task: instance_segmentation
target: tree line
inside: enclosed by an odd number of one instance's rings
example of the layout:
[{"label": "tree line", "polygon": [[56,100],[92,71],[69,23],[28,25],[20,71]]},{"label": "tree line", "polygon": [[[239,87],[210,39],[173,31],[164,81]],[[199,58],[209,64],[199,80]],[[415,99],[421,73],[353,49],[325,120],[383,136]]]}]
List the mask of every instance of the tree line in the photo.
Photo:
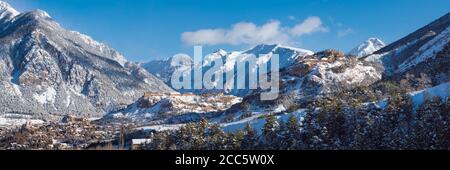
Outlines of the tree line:
[{"label": "tree line", "polygon": [[143,149],[156,150],[308,150],[371,149],[450,149],[450,106],[448,98],[444,100],[438,97],[427,98],[421,106],[414,108],[410,96],[405,94],[396,94],[386,99],[386,107],[376,103],[360,103],[356,98],[349,99],[333,97],[324,98],[310,106],[307,110],[305,116],[301,119],[295,116],[291,115],[287,121],[278,120],[276,115],[270,113],[265,119],[265,123],[262,129],[256,130],[249,124],[243,129],[233,133],[227,133],[217,124],[213,124],[204,119],[196,123],[190,123],[174,131],[156,132],[153,136],[153,142],[146,145]]}]

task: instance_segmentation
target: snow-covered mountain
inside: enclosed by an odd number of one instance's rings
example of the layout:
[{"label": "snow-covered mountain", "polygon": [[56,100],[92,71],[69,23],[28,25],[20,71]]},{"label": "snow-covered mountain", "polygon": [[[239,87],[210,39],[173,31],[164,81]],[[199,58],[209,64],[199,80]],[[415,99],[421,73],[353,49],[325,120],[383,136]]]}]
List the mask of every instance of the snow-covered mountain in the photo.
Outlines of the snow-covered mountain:
[{"label": "snow-covered mountain", "polygon": [[278,99],[271,101],[258,101],[261,91],[258,90],[254,91],[249,95],[243,98],[242,107],[235,110],[237,113],[245,110],[261,112],[282,112],[303,104],[318,98],[344,90],[350,89],[361,86],[368,86],[382,79],[382,74],[383,70],[376,64],[368,62],[349,56],[344,55],[344,53],[334,50],[326,50],[297,60],[294,64],[287,67],[280,72],[280,93]]},{"label": "snow-covered mountain", "polygon": [[402,74],[409,73],[425,73],[431,76],[432,75],[437,85],[440,82],[445,82],[449,80],[450,71],[449,67],[450,59],[450,13],[447,14],[426,26],[391,44],[377,51],[373,54],[365,57],[365,60],[370,61],[374,61],[382,63],[386,70],[386,74],[392,77],[401,77]]},{"label": "snow-covered mountain", "polygon": [[369,39],[359,45],[353,49],[348,53],[349,55],[359,57],[363,57],[372,54],[376,51],[380,50],[381,48],[385,47],[385,43],[379,39],[377,38],[369,38]]},{"label": "snow-covered mountain", "polygon": [[19,13],[6,3],[0,1],[0,115],[1,119],[12,118],[41,119],[46,120],[56,119],[63,115],[70,114],[74,116],[100,117],[109,111],[124,107],[141,97],[144,92],[173,92],[173,90],[156,77],[149,73],[137,64],[126,61],[121,54],[104,44],[98,42],[87,36],[77,32],[64,29],[45,12],[41,10],[36,10],[29,12]]},{"label": "snow-covered mountain", "polygon": [[164,60],[155,60],[145,63],[143,63],[139,64],[149,72],[153,74],[165,82],[169,85],[171,84],[170,81],[171,77],[175,70],[180,69],[182,69],[182,67],[188,68],[192,67],[193,59],[189,57],[185,57],[183,61],[185,61],[179,65],[182,65],[177,67],[171,66],[172,61],[173,57],[171,57]]},{"label": "snow-covered mountain", "polygon": [[[261,117],[269,113],[274,113],[287,119],[288,115],[283,113],[295,111],[293,113],[301,118],[304,113],[298,106],[311,101],[319,97],[332,94],[339,91],[349,89],[360,86],[367,86],[382,79],[382,70],[375,64],[358,59],[354,57],[347,56],[343,53],[335,50],[326,50],[318,53],[297,59],[280,72],[280,93],[278,99],[271,101],[261,101],[260,98],[261,91],[257,90],[251,91],[248,96],[243,97],[242,101],[229,108],[224,111],[219,111],[213,115],[202,115],[203,117],[210,118],[210,121],[221,124],[227,132],[242,129],[247,122],[253,123],[253,121],[265,121]],[[178,128],[181,121],[166,122],[159,125],[147,126],[145,128],[156,130],[164,130],[172,128]],[[184,113],[179,116],[177,120],[191,118],[193,115]],[[127,113],[133,113],[136,107],[131,107]],[[147,114],[150,116],[156,115],[154,114]],[[257,129],[261,126],[255,126]]]},{"label": "snow-covered mountain", "polygon": [[5,22],[12,19],[13,18],[18,15],[19,15],[19,12],[17,11],[9,5],[9,4],[2,1],[0,1],[0,21]]},{"label": "snow-covered mountain", "polygon": [[[213,53],[209,54],[204,57],[202,66],[204,70],[208,69],[208,65],[218,58],[222,59],[225,65],[218,72],[222,74],[235,74],[234,69],[237,62],[244,60],[252,55],[258,56],[258,63],[265,63],[269,61],[271,57],[275,54],[279,54],[280,64],[280,68],[286,67],[294,63],[298,59],[310,55],[314,54],[314,52],[298,48],[291,47],[279,45],[272,45],[262,44],[254,47],[248,50],[242,51],[236,51],[228,52],[222,49],[220,49]],[[168,58],[170,59],[153,61],[147,63],[141,64],[145,68],[151,73],[157,76],[163,80],[168,84],[171,85],[170,79],[172,75],[176,68],[175,68],[170,65],[172,58]],[[239,96],[245,96],[250,91],[246,90],[237,90],[233,91],[217,91],[218,93],[222,92]],[[186,58],[187,63],[180,67],[194,67],[188,63],[192,63],[192,58]],[[198,94],[207,92],[211,92],[211,90],[195,90],[186,92],[193,92]],[[194,69],[198,69],[199,66],[196,65]],[[253,71],[258,71],[255,69],[250,69]]]}]

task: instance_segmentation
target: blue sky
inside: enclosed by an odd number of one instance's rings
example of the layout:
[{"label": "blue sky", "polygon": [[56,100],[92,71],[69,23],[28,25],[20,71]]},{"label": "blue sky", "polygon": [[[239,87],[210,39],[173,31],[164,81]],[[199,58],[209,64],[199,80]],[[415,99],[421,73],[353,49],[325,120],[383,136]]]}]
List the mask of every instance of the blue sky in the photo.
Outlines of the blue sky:
[{"label": "blue sky", "polygon": [[46,11],[65,28],[81,32],[109,45],[125,55],[130,61],[145,61],[170,57],[177,53],[186,53],[192,55],[192,45],[199,43],[205,44],[205,53],[221,48],[228,50],[243,50],[259,43],[281,43],[315,51],[331,48],[347,51],[363,41],[370,37],[377,37],[388,43],[392,42],[431,22],[450,11],[450,1],[446,0],[157,0],[20,0],[4,0],[20,11],[27,11],[38,8]]}]

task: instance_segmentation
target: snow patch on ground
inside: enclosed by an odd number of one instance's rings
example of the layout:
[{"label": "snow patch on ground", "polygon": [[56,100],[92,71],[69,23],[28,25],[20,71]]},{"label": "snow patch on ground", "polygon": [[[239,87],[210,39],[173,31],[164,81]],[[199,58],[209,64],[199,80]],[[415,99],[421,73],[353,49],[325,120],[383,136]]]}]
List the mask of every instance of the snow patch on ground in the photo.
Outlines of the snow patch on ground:
[{"label": "snow patch on ground", "polygon": [[417,108],[424,103],[426,99],[430,99],[434,97],[440,97],[443,101],[447,101],[445,100],[450,97],[450,82],[447,82],[434,87],[428,88],[424,90],[413,92],[409,93],[411,96],[414,107],[415,108]]},{"label": "snow patch on ground", "polygon": [[[254,114],[253,116],[237,121],[229,123],[219,123],[219,126],[226,132],[235,132],[244,129],[248,122],[258,133],[261,133],[263,127],[266,122],[264,117],[263,115],[265,114]],[[162,125],[158,125],[144,126],[136,128],[136,130],[153,131],[158,131],[177,130],[186,125],[187,124],[160,124]],[[291,115],[295,116],[299,121],[302,121],[306,113],[306,109],[300,109],[292,113],[283,113],[276,116],[275,117],[277,120],[282,121],[287,121],[290,116]],[[214,123],[216,122],[211,122]]]},{"label": "snow patch on ground", "polygon": [[173,130],[177,130],[186,125],[187,124],[161,124],[163,125],[159,125],[145,126],[136,128],[136,130],[153,131],[162,131]]},{"label": "snow patch on ground", "polygon": [[[408,93],[408,94],[411,98],[414,109],[415,110],[423,104],[427,99],[429,100],[433,98],[434,97],[440,97],[444,103],[450,96],[450,82],[447,82],[433,87],[418,91]],[[386,109],[389,104],[389,100],[388,99],[384,99],[375,103],[377,107],[382,109]],[[370,103],[365,103],[368,104]]]},{"label": "snow patch on ground", "polygon": [[[244,129],[247,124],[250,124],[254,130],[255,129],[258,133],[261,133],[265,123],[266,123],[266,119],[263,117],[260,116],[256,117],[251,117],[238,121],[230,123],[222,124],[221,125],[221,126],[225,132],[235,132]],[[299,121],[302,121],[306,113],[306,109],[300,109],[292,113],[284,113],[280,115],[275,116],[276,120],[281,121],[287,121],[290,116],[290,115],[294,115]]]},{"label": "snow patch on ground", "polygon": [[55,102],[56,96],[57,94],[56,90],[52,87],[48,87],[46,91],[40,94],[34,94],[33,96],[35,100],[42,104],[53,103]]},{"label": "snow patch on ground", "polygon": [[21,118],[21,119],[14,118],[0,117],[0,127],[7,128],[13,128],[21,126],[24,124],[26,124],[28,122],[31,124],[43,124],[44,122],[44,121],[37,119],[25,119]]}]

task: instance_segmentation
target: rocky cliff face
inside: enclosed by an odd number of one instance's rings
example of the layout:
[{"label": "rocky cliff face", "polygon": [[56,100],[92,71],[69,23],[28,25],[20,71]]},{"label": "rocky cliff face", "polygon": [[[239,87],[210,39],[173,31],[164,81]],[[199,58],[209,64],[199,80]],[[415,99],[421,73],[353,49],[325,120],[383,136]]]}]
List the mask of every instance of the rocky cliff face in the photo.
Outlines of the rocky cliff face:
[{"label": "rocky cliff face", "polygon": [[74,31],[70,31],[63,28],[44,11],[38,10],[23,13],[19,13],[7,4],[1,1],[0,9],[0,116],[5,118],[28,118],[51,119],[69,114],[77,116],[98,117],[110,111],[124,107],[140,97],[145,92],[173,92],[171,88],[167,86],[160,80],[138,65],[125,60],[121,54],[104,44],[98,42],[87,36]]}]

